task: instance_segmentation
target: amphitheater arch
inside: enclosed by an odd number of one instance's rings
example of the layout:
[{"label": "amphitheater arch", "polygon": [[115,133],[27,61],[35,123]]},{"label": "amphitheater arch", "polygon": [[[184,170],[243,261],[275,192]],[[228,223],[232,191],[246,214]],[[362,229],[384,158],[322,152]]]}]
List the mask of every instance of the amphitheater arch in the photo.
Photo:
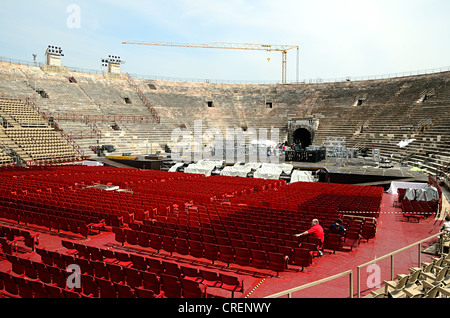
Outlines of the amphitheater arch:
[{"label": "amphitheater arch", "polygon": [[293,142],[296,144],[301,144],[303,148],[310,146],[312,143],[311,133],[308,129],[304,128],[297,128],[293,133]]},{"label": "amphitheater arch", "polygon": [[289,145],[293,143],[301,143],[303,147],[307,147],[313,144],[315,133],[316,120],[297,120],[295,121],[291,121],[288,125],[288,141],[287,139]]}]

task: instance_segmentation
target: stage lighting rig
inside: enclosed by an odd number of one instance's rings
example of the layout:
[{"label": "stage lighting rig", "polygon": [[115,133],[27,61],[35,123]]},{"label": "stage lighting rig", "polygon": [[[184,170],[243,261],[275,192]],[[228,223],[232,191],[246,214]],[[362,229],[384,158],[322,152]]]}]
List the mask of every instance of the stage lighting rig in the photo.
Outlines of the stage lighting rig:
[{"label": "stage lighting rig", "polygon": [[63,57],[64,56],[62,48],[57,46],[49,45],[48,46],[45,52],[47,63],[47,65],[56,66],[60,67],[61,65],[61,57]]},{"label": "stage lighting rig", "polygon": [[108,58],[105,58],[101,60],[102,62],[102,66],[104,67],[108,67],[108,72],[113,73],[120,73],[121,71],[121,64],[125,64],[125,61],[121,60],[120,56],[110,55],[108,55]]},{"label": "stage lighting rig", "polygon": [[63,51],[61,47],[51,46],[53,45],[48,45],[46,52],[47,55],[62,56],[64,56]]}]

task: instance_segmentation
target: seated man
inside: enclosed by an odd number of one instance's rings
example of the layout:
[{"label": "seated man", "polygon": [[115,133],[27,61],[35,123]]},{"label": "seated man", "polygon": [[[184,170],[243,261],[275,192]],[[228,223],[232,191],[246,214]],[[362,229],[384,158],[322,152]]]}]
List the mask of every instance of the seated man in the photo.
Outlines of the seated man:
[{"label": "seated man", "polygon": [[322,245],[317,247],[319,247],[319,255],[322,256],[322,252],[321,250],[323,246],[324,240],[324,231],[322,227],[319,223],[319,219],[313,219],[311,223],[311,228],[308,230],[299,234],[295,234],[296,238],[305,235],[310,235],[311,237],[315,237],[319,238],[322,243]]}]

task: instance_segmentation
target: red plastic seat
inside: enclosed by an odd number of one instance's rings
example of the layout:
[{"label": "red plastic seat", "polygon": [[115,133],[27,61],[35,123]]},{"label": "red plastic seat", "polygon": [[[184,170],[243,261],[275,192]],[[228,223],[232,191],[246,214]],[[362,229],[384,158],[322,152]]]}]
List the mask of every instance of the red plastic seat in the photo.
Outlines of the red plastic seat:
[{"label": "red plastic seat", "polygon": [[78,254],[78,250],[75,247],[74,243],[70,241],[65,240],[61,240],[61,242],[62,246],[66,248],[66,253],[72,255],[76,255]]},{"label": "red plastic seat", "polygon": [[281,253],[278,253],[270,252],[266,255],[268,255],[268,265],[270,269],[277,272],[277,277],[279,274],[279,272],[282,272],[286,270],[287,264],[287,260],[285,256]]},{"label": "red plastic seat", "polygon": [[261,250],[250,250],[252,260],[251,261],[252,266],[260,269],[264,269],[268,268],[268,260],[266,252],[265,252]]},{"label": "red plastic seat", "polygon": [[176,253],[183,255],[189,255],[190,252],[189,243],[187,239],[179,237],[177,237],[175,238],[176,244],[176,250],[175,248]]},{"label": "red plastic seat", "polygon": [[355,245],[359,245],[360,244],[360,240],[361,238],[359,230],[347,230],[344,237],[344,244],[346,247],[350,247],[350,250],[352,250]]},{"label": "red plastic seat", "polygon": [[32,235],[27,231],[21,231],[21,236],[24,237],[24,242],[25,246],[30,247],[32,250],[33,251],[35,250],[35,246],[39,243],[39,234],[36,234]]},{"label": "red plastic seat", "polygon": [[34,298],[34,293],[33,289],[29,283],[28,280],[22,277],[18,276],[13,276],[14,281],[16,282],[18,291],[18,296],[19,294],[20,298]]},{"label": "red plastic seat", "polygon": [[96,281],[99,287],[100,297],[101,298],[118,298],[118,294],[112,282],[108,280],[100,278],[95,278]]},{"label": "red plastic seat", "polygon": [[135,288],[134,291],[137,298],[162,298],[164,294],[165,293],[156,294],[154,291],[145,289],[143,288]]},{"label": "red plastic seat", "polygon": [[126,241],[126,238],[125,233],[123,229],[119,227],[112,227],[112,230],[115,235],[115,241],[120,242],[122,245],[123,246]]},{"label": "red plastic seat", "polygon": [[19,297],[19,289],[17,283],[14,279],[14,277],[10,274],[3,272],[0,271],[0,279],[3,283],[4,290],[8,293],[8,296],[15,297]]},{"label": "red plastic seat", "polygon": [[34,298],[48,298],[48,292],[46,288],[45,287],[44,283],[37,281],[32,280],[28,280],[28,282],[32,289],[34,294]]},{"label": "red plastic seat", "polygon": [[54,298],[63,298],[65,297],[63,293],[62,288],[55,286],[51,284],[45,284],[45,287],[48,292],[48,297],[53,299]]},{"label": "red plastic seat", "polygon": [[5,254],[7,259],[11,264],[11,268],[14,274],[21,275],[25,273],[25,268],[23,264],[17,256],[9,254]]},{"label": "red plastic seat", "polygon": [[99,278],[107,280],[111,279],[110,278],[110,273],[107,267],[106,263],[97,261],[92,261],[90,262],[94,270],[94,274],[95,278]]},{"label": "red plastic seat", "polygon": [[303,248],[308,249],[313,257],[319,256],[319,246],[317,244],[313,243],[306,242],[302,242],[300,247]]},{"label": "red plastic seat", "polygon": [[123,267],[117,264],[107,263],[105,263],[108,270],[110,274],[110,280],[114,283],[119,283],[124,284],[126,280],[125,272],[124,271]]},{"label": "red plastic seat", "polygon": [[119,261],[116,263],[124,267],[128,267],[132,266],[133,263],[131,259],[129,254],[127,253],[116,251],[115,250],[115,255],[117,260]]},{"label": "red plastic seat", "polygon": [[76,261],[77,263],[80,267],[81,273],[84,274],[92,276],[94,276],[94,268],[89,260],[81,258],[76,258]]},{"label": "red plastic seat", "polygon": [[195,268],[182,265],[180,265],[181,275],[181,277],[198,282],[202,282],[202,278],[198,270],[198,269]]},{"label": "red plastic seat", "polygon": [[126,283],[128,285],[132,288],[142,287],[143,285],[143,278],[142,278],[140,270],[133,268],[124,267],[124,268]]},{"label": "red plastic seat", "polygon": [[195,281],[183,278],[180,278],[180,281],[182,289],[182,294],[183,298],[206,298],[206,286],[201,286],[200,283]]},{"label": "red plastic seat", "polygon": [[194,257],[201,258],[204,256],[204,250],[203,243],[199,241],[191,240],[189,240],[190,255]]},{"label": "red plastic seat", "polygon": [[113,282],[114,288],[116,289],[118,298],[135,298],[135,294],[133,289],[130,286],[122,284],[115,282]]},{"label": "red plastic seat", "polygon": [[330,249],[334,252],[332,253],[335,254],[335,252],[341,250],[343,246],[343,239],[341,235],[339,234],[337,234],[329,233],[326,238],[326,241],[325,248]]},{"label": "red plastic seat", "polygon": [[65,288],[67,284],[67,278],[65,270],[64,268],[64,271],[60,268],[53,266],[47,266],[48,271],[49,271],[52,276],[52,283],[61,288]]},{"label": "red plastic seat", "polygon": [[215,261],[219,259],[219,248],[217,244],[204,242],[203,244],[204,250],[204,257],[207,259],[212,261],[212,264],[214,264],[214,260]]},{"label": "red plastic seat", "polygon": [[98,247],[87,245],[87,249],[89,250],[90,255],[90,259],[96,261],[103,261],[104,258],[103,255],[102,251]]},{"label": "red plastic seat", "polygon": [[150,247],[150,239],[148,233],[143,231],[135,231],[135,232],[137,236],[137,244],[142,247],[147,248],[145,247]]},{"label": "red plastic seat", "polygon": [[278,245],[277,248],[277,252],[283,254],[286,258],[288,264],[292,264],[294,256],[294,249],[291,247],[282,245]]},{"label": "red plastic seat", "polygon": [[141,274],[143,282],[143,288],[145,289],[154,291],[158,295],[161,291],[161,281],[159,277],[154,273],[148,272],[141,272]]},{"label": "red plastic seat", "polygon": [[295,248],[294,251],[293,264],[302,267],[303,272],[304,268],[310,266],[312,263],[312,256],[310,250],[305,248]]},{"label": "red plastic seat", "polygon": [[158,234],[152,233],[147,234],[149,235],[150,243],[150,247],[154,249],[159,253],[159,252],[162,248],[163,244],[163,242],[160,235]]},{"label": "red plastic seat", "polygon": [[160,260],[152,258],[146,258],[147,263],[148,267],[148,271],[157,274],[155,275],[160,275],[164,270],[163,266]]},{"label": "red plastic seat", "polygon": [[49,284],[52,283],[52,278],[51,274],[48,270],[46,265],[43,263],[38,262],[34,262],[34,266],[37,270],[38,272],[38,277],[41,282]]},{"label": "red plastic seat", "polygon": [[74,219],[67,219],[67,220],[69,227],[69,231],[75,233],[80,233],[78,224],[76,220]]},{"label": "red plastic seat", "polygon": [[178,265],[179,264],[168,261],[162,260],[161,262],[164,270],[164,273],[168,275],[179,277],[181,276],[181,270]]},{"label": "red plastic seat", "polygon": [[221,288],[231,291],[232,295],[232,298],[234,298],[234,293],[237,292],[243,292],[244,288],[244,284],[243,280],[240,281],[236,276],[228,275],[223,273],[219,273],[219,276],[222,283]]},{"label": "red plastic seat", "polygon": [[146,271],[148,267],[146,258],[143,256],[135,254],[130,254],[130,256],[133,266],[132,264],[132,268],[142,271]]},{"label": "red plastic seat", "polygon": [[366,239],[367,242],[371,239],[375,237],[376,233],[376,225],[374,224],[365,224],[362,226],[361,233],[361,237],[365,239]]},{"label": "red plastic seat", "polygon": [[93,298],[97,298],[100,296],[99,287],[95,277],[94,277],[90,275],[86,275],[82,274],[81,277],[82,292],[82,296]]},{"label": "red plastic seat", "polygon": [[161,236],[163,243],[162,249],[170,253],[171,256],[176,250],[176,242],[174,238],[170,236],[166,235],[161,235]]},{"label": "red plastic seat", "polygon": [[19,258],[19,259],[22,264],[23,265],[25,274],[28,278],[36,280],[38,277],[38,271],[35,267],[33,262],[31,260],[23,258]]},{"label": "red plastic seat", "polygon": [[251,262],[251,256],[250,252],[247,248],[235,247],[234,246],[235,256],[235,260],[238,265],[245,266],[250,266]]},{"label": "red plastic seat", "polygon": [[234,262],[235,260],[235,252],[233,247],[232,246],[222,245],[218,245],[219,251],[219,260],[226,263],[228,268],[229,266],[229,264]]},{"label": "red plastic seat", "polygon": [[209,287],[220,287],[222,284],[218,273],[216,272],[203,269],[200,269],[199,272],[202,278],[202,284],[203,284]]},{"label": "red plastic seat", "polygon": [[125,234],[126,242],[127,243],[131,245],[138,245],[138,238],[135,231],[131,229],[124,229]]},{"label": "red plastic seat", "polygon": [[170,298],[182,298],[182,287],[180,282],[178,278],[174,276],[163,274],[161,274],[161,280],[165,297]]},{"label": "red plastic seat", "polygon": [[113,263],[117,263],[119,262],[114,251],[115,250],[102,248],[100,250],[103,256],[103,260],[104,262]]},{"label": "red plastic seat", "polygon": [[75,248],[77,249],[78,253],[77,257],[78,257],[86,259],[90,259],[90,252],[87,246],[87,245],[82,244],[78,243],[74,243]]},{"label": "red plastic seat", "polygon": [[47,251],[48,255],[52,258],[54,267],[55,266],[64,269],[66,268],[66,262],[64,258],[59,252],[53,251]]}]

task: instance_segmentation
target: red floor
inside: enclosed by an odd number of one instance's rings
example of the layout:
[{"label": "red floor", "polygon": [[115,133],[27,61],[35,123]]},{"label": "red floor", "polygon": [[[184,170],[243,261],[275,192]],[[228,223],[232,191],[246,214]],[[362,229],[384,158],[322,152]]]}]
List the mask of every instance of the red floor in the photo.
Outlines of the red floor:
[{"label": "red floor", "polygon": [[[322,257],[313,259],[313,264],[302,272],[299,267],[290,265],[288,269],[277,277],[275,272],[268,270],[261,270],[250,267],[243,267],[232,263],[228,269],[225,264],[218,261],[213,265],[207,260],[174,254],[172,257],[166,252],[162,251],[158,254],[155,250],[125,244],[123,248],[115,241],[113,232],[103,232],[97,235],[93,235],[86,239],[72,233],[67,233],[73,240],[86,244],[104,248],[122,249],[130,253],[137,253],[152,257],[156,257],[179,262],[186,265],[217,270],[232,274],[244,280],[244,292],[235,294],[235,298],[260,298],[325,278],[349,270],[353,270],[354,292],[356,298],[356,270],[357,266],[430,236],[438,232],[440,227],[440,221],[436,221],[431,217],[418,223],[406,222],[398,208],[393,207],[393,201],[396,195],[384,194],[376,237],[368,242],[363,241],[351,251],[338,251],[334,254],[327,250]],[[349,297],[349,280],[347,276],[318,286],[309,288],[294,294],[293,298],[342,298]],[[55,232],[49,233],[47,229],[31,225],[27,226],[14,224],[11,220],[0,219],[0,224],[29,230],[40,234],[39,247],[60,252],[65,252],[65,248],[61,244],[61,239],[69,239],[60,236]],[[413,248],[408,251],[395,256],[395,273],[406,273],[409,267],[417,266],[417,248]],[[377,263],[380,269],[379,281],[390,280],[390,258]],[[367,295],[369,291],[367,281],[374,277],[372,272],[367,273],[367,267],[361,271],[361,296]],[[18,256],[40,261],[40,256],[19,244]],[[209,292],[214,295],[222,297],[230,297],[232,293],[216,288],[210,288]],[[6,260],[1,260],[0,265],[0,271],[11,270],[11,264]],[[428,260],[430,255],[422,253],[422,261]]]},{"label": "red floor", "polygon": [[[418,223],[406,222],[398,208],[393,207],[393,200],[397,197],[389,194],[384,194],[380,216],[378,220],[378,226],[376,238],[368,242],[362,241],[359,246],[348,252],[325,253],[323,257],[314,259],[313,266],[306,268],[304,272],[297,272],[289,270],[276,278],[267,279],[252,293],[250,297],[262,297],[291,288],[299,286],[353,269],[354,293],[355,298],[357,290],[356,279],[356,269],[360,265],[428,237],[439,232],[440,221],[436,222],[433,217],[423,220]],[[294,293],[291,297],[306,298],[339,298],[349,297],[349,278],[348,276]],[[401,273],[407,273],[409,268],[417,265],[418,253],[416,247],[395,256],[394,274]],[[380,281],[390,280],[390,257],[377,264],[380,268]],[[367,279],[372,272],[367,273],[367,267],[361,270],[361,297],[369,293]],[[422,261],[428,260],[430,255],[422,253]]]}]

